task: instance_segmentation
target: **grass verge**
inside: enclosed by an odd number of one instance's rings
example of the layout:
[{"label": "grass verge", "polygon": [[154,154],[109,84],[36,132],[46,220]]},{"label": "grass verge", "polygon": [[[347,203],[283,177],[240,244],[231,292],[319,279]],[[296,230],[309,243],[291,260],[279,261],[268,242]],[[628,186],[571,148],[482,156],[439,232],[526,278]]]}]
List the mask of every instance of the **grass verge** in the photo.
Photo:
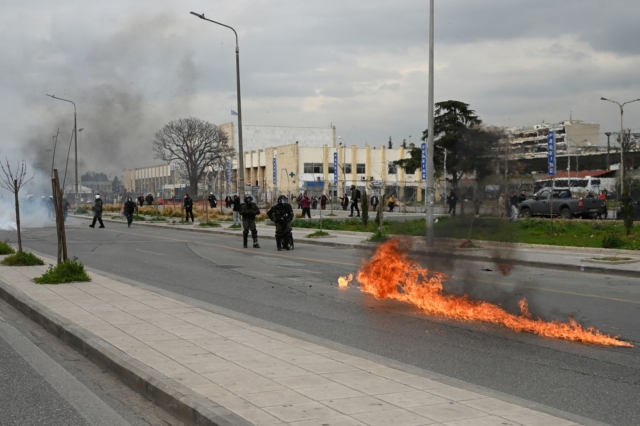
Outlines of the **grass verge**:
[{"label": "grass verge", "polygon": [[234,224],[230,226],[229,225],[228,229],[238,229],[242,228],[242,225],[238,224]]},{"label": "grass verge", "polygon": [[305,238],[314,238],[325,237],[330,235],[329,233],[321,230],[319,230],[315,232],[314,233],[306,235]]},{"label": "grass verge", "polygon": [[389,237],[386,233],[382,232],[378,229],[376,229],[373,235],[367,241],[381,243],[386,241],[390,238]]},{"label": "grass verge", "polygon": [[219,227],[221,226],[219,223],[211,221],[207,222],[203,222],[199,223],[199,226],[202,227]]},{"label": "grass verge", "polygon": [[85,208],[78,208],[75,212],[75,214],[88,214],[89,212],[89,210]]},{"label": "grass verge", "polygon": [[2,265],[11,266],[31,266],[44,265],[44,261],[32,253],[23,251],[21,252],[19,251],[3,259],[1,263]]},{"label": "grass verge", "polygon": [[82,263],[78,262],[76,258],[72,260],[67,260],[55,266],[50,265],[47,271],[40,277],[33,278],[35,283],[42,284],[59,284],[75,282],[89,282],[91,279],[86,272]]},{"label": "grass verge", "polygon": [[6,242],[1,242],[0,240],[0,255],[4,255],[13,254],[15,253],[15,251],[12,246],[11,246]]}]

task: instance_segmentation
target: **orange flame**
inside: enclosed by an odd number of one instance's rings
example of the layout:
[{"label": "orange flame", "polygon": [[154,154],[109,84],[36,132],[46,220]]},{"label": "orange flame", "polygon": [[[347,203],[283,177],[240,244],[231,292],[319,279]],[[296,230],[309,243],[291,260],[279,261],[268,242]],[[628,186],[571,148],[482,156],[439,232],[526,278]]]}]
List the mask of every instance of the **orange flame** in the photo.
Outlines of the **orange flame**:
[{"label": "orange flame", "polygon": [[622,341],[616,336],[607,335],[592,327],[585,328],[571,317],[568,322],[553,321],[549,322],[540,319],[533,319],[525,299],[519,301],[521,315],[511,314],[500,307],[488,302],[473,300],[467,295],[459,296],[442,294],[443,290],[442,282],[446,277],[444,273],[433,272],[421,267],[418,263],[408,258],[405,249],[411,243],[393,239],[379,246],[370,261],[364,261],[357,277],[363,291],[371,294],[377,299],[389,298],[410,303],[428,313],[458,320],[479,321],[500,325],[519,332],[526,332],[548,337],[609,346],[634,347],[630,343]]},{"label": "orange flame", "polygon": [[338,282],[339,288],[343,289],[347,288],[349,284],[353,279],[353,274],[349,274],[349,276],[347,277],[340,277],[338,278]]}]

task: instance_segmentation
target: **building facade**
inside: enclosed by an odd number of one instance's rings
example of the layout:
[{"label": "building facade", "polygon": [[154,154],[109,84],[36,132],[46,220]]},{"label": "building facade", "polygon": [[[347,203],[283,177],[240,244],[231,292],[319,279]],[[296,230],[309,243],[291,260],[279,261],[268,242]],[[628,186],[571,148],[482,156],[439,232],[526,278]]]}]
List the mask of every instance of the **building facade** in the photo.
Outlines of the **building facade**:
[{"label": "building facade", "polygon": [[577,150],[598,150],[607,146],[602,144],[600,138],[600,124],[585,123],[580,120],[570,120],[554,124],[544,123],[528,127],[512,128],[507,130],[510,137],[510,156],[515,159],[542,157],[547,157],[547,138],[550,131],[555,131],[556,149],[558,155],[574,154]]}]

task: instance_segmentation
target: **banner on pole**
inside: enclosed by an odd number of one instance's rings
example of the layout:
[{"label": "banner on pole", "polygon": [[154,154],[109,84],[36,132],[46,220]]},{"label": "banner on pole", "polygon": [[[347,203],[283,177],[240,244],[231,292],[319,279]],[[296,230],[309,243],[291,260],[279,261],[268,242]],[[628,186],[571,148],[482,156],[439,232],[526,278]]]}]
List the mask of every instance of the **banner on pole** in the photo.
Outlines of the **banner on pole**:
[{"label": "banner on pole", "polygon": [[277,185],[277,159],[275,156],[273,159],[273,182],[274,186]]},{"label": "banner on pole", "polygon": [[548,136],[548,176],[556,176],[556,144],[554,131],[549,131]]},{"label": "banner on pole", "polygon": [[333,178],[334,184],[337,184],[338,182],[338,154],[336,151],[333,156],[333,167],[334,169],[333,174]]},{"label": "banner on pole", "polygon": [[423,142],[421,147],[422,149],[421,155],[422,153],[421,164],[422,179],[426,181],[427,175],[427,144]]},{"label": "banner on pole", "polygon": [[230,189],[231,183],[231,164],[229,161],[227,164],[227,185]]}]

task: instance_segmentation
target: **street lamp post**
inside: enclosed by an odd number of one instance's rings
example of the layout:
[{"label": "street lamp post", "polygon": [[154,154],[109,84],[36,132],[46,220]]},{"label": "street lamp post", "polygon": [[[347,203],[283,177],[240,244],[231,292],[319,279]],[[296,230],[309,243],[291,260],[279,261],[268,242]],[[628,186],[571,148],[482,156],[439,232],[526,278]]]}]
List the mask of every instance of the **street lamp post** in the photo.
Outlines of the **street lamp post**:
[{"label": "street lamp post", "polygon": [[238,148],[238,162],[239,180],[243,186],[246,185],[244,178],[244,156],[243,147],[242,118],[241,95],[240,73],[239,66],[239,45],[237,32],[230,26],[205,18],[205,14],[200,14],[193,12],[189,12],[193,15],[203,20],[231,29],[234,33],[236,40],[236,68],[237,90],[238,128],[239,143]]},{"label": "street lamp post", "polygon": [[427,177],[426,186],[427,198],[426,221],[426,239],[427,247],[434,247],[434,234],[433,230],[434,218],[434,162],[433,158],[434,150],[434,0],[430,0],[429,42],[429,77],[428,110],[428,131],[427,154]]},{"label": "street lamp post", "polygon": [[77,140],[77,118],[76,105],[73,101],[57,97],[54,95],[50,95],[46,94],[51,98],[67,102],[72,103],[74,107],[74,138],[75,140],[74,144],[75,160],[75,203],[76,211],[78,208],[78,163]]},{"label": "street lamp post", "polygon": [[605,132],[605,134],[607,137],[607,146],[606,165],[606,169],[609,170],[610,168],[610,137],[612,133],[613,132]]},{"label": "street lamp post", "polygon": [[624,106],[631,103],[640,101],[640,99],[637,99],[623,103],[622,104],[618,102],[602,97],[601,96],[601,100],[610,102],[615,104],[619,106],[620,110],[621,122],[620,143],[621,147],[621,163],[620,165],[621,193],[624,193],[624,129],[623,122],[624,110]]}]

